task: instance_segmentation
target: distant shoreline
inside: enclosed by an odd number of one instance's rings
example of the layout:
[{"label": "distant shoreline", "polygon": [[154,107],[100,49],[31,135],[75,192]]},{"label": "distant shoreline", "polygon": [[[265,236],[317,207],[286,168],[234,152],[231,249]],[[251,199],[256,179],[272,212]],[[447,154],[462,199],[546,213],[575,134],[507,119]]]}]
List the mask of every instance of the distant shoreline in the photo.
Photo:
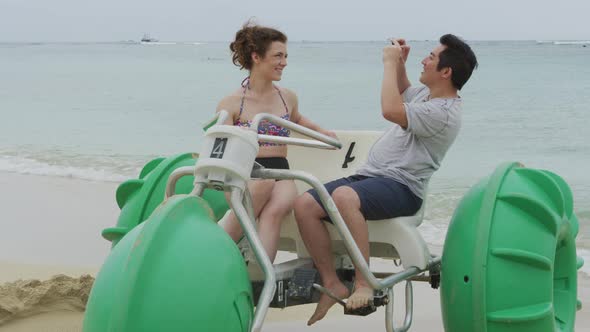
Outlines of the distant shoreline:
[{"label": "distant shoreline", "polygon": [[[218,43],[228,43],[231,41],[218,40],[196,41],[161,40],[154,42],[143,43],[137,40],[122,40],[118,41],[0,41],[1,44],[40,45],[61,45],[77,45],[116,44],[174,44],[181,45]],[[572,39],[531,39],[517,40],[485,39],[479,40],[471,39],[468,41],[478,43],[496,42],[519,43],[532,43],[543,44],[566,45],[574,44],[579,45],[590,44],[590,40]],[[385,39],[381,40],[291,40],[288,42],[297,44],[316,43],[384,43]],[[434,42],[438,42],[438,40],[410,40],[407,42],[423,42],[427,43]]]}]

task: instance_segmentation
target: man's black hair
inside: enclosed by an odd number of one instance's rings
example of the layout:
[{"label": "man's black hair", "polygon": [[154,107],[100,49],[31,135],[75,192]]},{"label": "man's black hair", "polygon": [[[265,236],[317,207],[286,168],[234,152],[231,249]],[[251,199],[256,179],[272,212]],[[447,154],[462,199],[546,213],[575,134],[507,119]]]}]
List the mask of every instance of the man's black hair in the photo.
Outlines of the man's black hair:
[{"label": "man's black hair", "polygon": [[473,71],[478,65],[476,57],[470,46],[457,36],[450,34],[444,34],[440,39],[440,43],[447,47],[439,55],[439,62],[437,68],[438,71],[449,66],[452,70],[451,80],[454,87],[460,90],[470,77]]}]

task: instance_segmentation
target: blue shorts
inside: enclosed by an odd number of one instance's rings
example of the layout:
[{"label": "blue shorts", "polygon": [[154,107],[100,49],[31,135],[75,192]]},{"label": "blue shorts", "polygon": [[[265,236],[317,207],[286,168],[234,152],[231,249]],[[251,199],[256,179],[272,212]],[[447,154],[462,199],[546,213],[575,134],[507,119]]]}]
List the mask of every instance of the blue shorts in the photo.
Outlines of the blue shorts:
[{"label": "blue shorts", "polygon": [[[323,185],[331,195],[335,189],[341,186],[347,186],[353,189],[357,194],[360,200],[361,206],[361,212],[366,220],[377,220],[386,219],[403,216],[410,216],[415,214],[420,208],[422,204],[422,199],[417,196],[405,185],[392,179],[381,177],[370,177],[356,174],[348,177],[335,180]],[[325,210],[316,190],[312,189],[308,191]],[[328,215],[324,219],[332,223]]]}]

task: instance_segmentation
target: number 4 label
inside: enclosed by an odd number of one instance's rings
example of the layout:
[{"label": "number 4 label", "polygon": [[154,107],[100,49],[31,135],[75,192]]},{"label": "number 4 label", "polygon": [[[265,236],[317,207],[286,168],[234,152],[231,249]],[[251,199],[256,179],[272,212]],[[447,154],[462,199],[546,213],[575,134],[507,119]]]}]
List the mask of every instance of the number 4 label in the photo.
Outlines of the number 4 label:
[{"label": "number 4 label", "polygon": [[213,148],[210,156],[211,158],[215,158],[222,159],[227,142],[228,138],[216,138],[214,142]]}]

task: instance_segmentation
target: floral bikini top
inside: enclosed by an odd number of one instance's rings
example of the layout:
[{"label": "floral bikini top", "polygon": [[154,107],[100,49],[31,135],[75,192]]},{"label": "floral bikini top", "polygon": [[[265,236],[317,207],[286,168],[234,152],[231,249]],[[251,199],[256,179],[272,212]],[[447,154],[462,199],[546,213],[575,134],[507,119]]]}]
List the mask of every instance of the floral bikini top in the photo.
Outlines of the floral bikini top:
[{"label": "floral bikini top", "polygon": [[[287,137],[290,136],[290,130],[281,126],[276,125],[265,120],[260,123],[258,130],[258,134],[262,134]],[[236,126],[246,128],[251,128],[252,120],[241,121],[240,118],[242,114],[246,92],[249,87],[249,83],[248,79],[244,80],[247,81],[245,85],[243,84],[244,91],[242,97],[240,106],[239,115],[234,124]],[[277,91],[280,98],[285,108],[286,112],[281,118],[286,120],[290,120],[290,117],[287,105],[278,87],[274,86]],[[281,146],[285,144],[280,144],[268,142],[259,142],[259,146]]]}]

